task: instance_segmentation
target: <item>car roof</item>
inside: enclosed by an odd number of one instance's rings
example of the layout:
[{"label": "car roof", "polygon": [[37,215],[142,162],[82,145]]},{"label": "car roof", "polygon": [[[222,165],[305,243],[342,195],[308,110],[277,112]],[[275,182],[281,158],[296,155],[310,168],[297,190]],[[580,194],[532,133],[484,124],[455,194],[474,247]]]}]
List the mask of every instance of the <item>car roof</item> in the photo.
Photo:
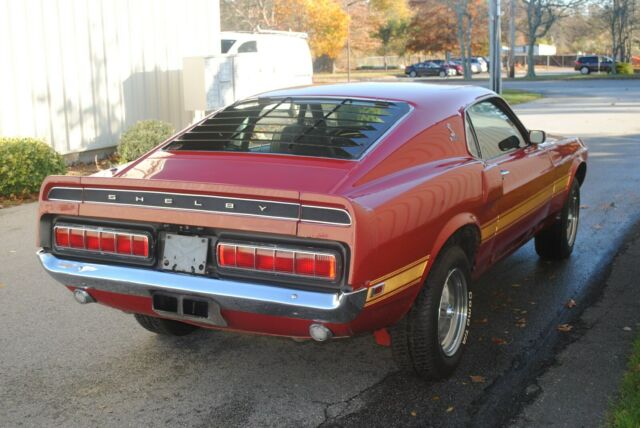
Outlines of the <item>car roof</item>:
[{"label": "car roof", "polygon": [[404,101],[419,107],[431,107],[440,100],[450,102],[454,101],[456,105],[465,106],[471,104],[477,99],[495,93],[485,88],[467,85],[456,85],[430,84],[415,82],[360,82],[353,83],[322,85],[292,88],[272,91],[261,94],[256,97],[274,98],[291,97],[325,97],[348,98],[363,98],[384,101]]}]

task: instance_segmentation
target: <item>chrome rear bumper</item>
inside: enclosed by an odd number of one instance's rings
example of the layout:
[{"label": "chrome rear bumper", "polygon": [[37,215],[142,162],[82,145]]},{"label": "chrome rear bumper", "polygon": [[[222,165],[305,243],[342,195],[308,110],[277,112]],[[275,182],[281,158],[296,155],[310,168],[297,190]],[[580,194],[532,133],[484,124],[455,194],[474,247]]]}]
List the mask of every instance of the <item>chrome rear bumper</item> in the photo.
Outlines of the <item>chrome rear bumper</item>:
[{"label": "chrome rear bumper", "polygon": [[343,292],[331,293],[308,291],[234,280],[218,279],[136,267],[129,267],[61,259],[41,249],[38,256],[45,270],[55,279],[65,285],[86,289],[90,292],[93,289],[123,294],[150,297],[153,292],[161,291],[177,294],[182,294],[214,300],[223,309],[277,316],[306,319],[314,321],[336,323],[345,323],[354,319],[363,308],[366,297],[366,289],[347,293]]}]

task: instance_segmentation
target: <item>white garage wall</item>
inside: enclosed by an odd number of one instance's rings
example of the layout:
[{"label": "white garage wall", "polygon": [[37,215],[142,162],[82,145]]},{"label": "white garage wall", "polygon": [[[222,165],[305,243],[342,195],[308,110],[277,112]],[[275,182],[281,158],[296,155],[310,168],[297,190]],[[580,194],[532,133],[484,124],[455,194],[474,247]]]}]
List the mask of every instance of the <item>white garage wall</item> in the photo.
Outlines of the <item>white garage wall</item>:
[{"label": "white garage wall", "polygon": [[219,54],[219,0],[0,0],[0,136],[26,136],[43,138],[59,152],[64,154],[110,147],[116,145],[122,132],[137,121],[145,119],[160,119],[170,122],[178,129],[190,123],[193,116],[182,107],[182,57]]}]

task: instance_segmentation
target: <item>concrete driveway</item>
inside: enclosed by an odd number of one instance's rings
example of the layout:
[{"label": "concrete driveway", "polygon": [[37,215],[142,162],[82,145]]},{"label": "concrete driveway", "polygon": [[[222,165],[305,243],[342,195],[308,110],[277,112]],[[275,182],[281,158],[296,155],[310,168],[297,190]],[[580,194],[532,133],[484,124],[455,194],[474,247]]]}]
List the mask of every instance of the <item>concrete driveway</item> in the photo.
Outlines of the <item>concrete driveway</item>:
[{"label": "concrete driveway", "polygon": [[[591,150],[591,161],[583,194],[582,222],[574,257],[560,265],[539,262],[530,244],[494,268],[476,285],[474,336],[460,368],[449,381],[427,384],[397,373],[388,349],[376,345],[370,336],[322,344],[298,343],[285,339],[202,331],[182,339],[160,338],[140,328],[131,316],[97,305],[78,306],[69,293],[44,273],[35,258],[36,205],[32,204],[0,210],[0,303],[0,424],[10,426],[77,425],[136,426],[178,425],[197,426],[316,426],[320,425],[379,426],[493,424],[509,416],[527,383],[553,348],[555,325],[568,316],[562,306],[569,297],[587,306],[627,230],[640,216],[640,81],[576,81],[564,82],[510,83],[506,85],[544,92],[548,98],[517,108],[526,125],[553,133],[584,135]],[[469,375],[484,375],[485,383],[470,383]],[[516,316],[527,318],[526,328],[515,327]],[[492,338],[505,340],[499,345]]]}]

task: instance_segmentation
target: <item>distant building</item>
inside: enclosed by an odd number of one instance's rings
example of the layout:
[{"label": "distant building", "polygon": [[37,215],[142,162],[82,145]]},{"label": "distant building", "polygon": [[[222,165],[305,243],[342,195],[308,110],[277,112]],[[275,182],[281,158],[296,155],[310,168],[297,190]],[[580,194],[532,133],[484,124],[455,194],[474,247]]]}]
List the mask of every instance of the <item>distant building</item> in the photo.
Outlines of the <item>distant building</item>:
[{"label": "distant building", "polygon": [[192,121],[193,114],[183,108],[182,66],[184,57],[220,54],[220,17],[219,0],[93,0],[89,1],[47,0],[8,0],[0,2],[0,92],[2,99],[0,106],[0,136],[30,136],[43,138],[60,153],[69,154],[110,148],[116,145],[122,132],[141,119],[161,119],[181,128]]},{"label": "distant building", "polygon": [[[552,45],[540,44],[536,44],[538,45],[534,45],[534,50],[533,54],[536,56],[553,56],[557,54],[556,46]],[[526,56],[528,52],[528,45],[524,45],[520,46],[514,46],[514,55],[519,56]]]}]

